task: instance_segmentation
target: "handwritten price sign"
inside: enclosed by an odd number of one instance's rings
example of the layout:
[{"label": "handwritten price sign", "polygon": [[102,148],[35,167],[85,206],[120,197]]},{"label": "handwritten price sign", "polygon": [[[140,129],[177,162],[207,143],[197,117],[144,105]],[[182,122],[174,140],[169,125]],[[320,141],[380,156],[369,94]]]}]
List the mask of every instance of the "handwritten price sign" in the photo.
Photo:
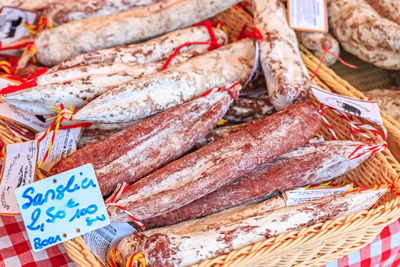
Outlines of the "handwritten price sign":
[{"label": "handwritten price sign", "polygon": [[88,164],[82,166],[17,189],[16,188],[15,193],[20,210],[32,247],[35,252],[39,251],[110,224],[109,216],[106,210],[92,164]]}]

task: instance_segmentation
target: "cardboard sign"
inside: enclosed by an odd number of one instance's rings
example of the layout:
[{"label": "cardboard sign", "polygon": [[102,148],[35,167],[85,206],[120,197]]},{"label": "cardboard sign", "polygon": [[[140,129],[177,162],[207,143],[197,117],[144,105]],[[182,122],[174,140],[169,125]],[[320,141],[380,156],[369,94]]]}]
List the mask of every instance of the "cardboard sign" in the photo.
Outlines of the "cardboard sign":
[{"label": "cardboard sign", "polygon": [[28,28],[24,27],[24,23],[26,22],[33,25],[37,17],[36,13],[16,8],[6,7],[2,7],[0,14],[0,40],[3,47],[25,36],[29,35]]},{"label": "cardboard sign", "polygon": [[36,141],[31,141],[27,142],[6,145],[5,156],[6,156],[5,161],[0,179],[0,215],[19,215],[19,210],[13,189],[32,183],[35,178],[37,154],[38,154],[37,143]]},{"label": "cardboard sign", "polygon": [[327,7],[326,0],[288,0],[288,20],[290,27],[296,30],[302,31],[319,32],[328,32]]},{"label": "cardboard sign", "polygon": [[15,194],[27,232],[30,242],[34,251],[39,251],[100,228],[110,224],[110,221],[92,164],[87,164],[79,167],[16,189]]}]

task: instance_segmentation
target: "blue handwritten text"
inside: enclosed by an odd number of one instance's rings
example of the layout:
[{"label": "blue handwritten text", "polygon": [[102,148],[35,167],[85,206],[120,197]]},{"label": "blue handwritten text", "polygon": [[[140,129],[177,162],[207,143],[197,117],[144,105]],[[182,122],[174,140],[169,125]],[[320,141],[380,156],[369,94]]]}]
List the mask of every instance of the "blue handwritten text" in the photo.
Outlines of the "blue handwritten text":
[{"label": "blue handwritten text", "polygon": [[33,239],[34,245],[34,247],[37,251],[37,249],[41,249],[46,247],[59,241],[61,241],[61,237],[59,235],[55,236],[56,237],[50,236],[49,238],[42,240],[38,237]]}]

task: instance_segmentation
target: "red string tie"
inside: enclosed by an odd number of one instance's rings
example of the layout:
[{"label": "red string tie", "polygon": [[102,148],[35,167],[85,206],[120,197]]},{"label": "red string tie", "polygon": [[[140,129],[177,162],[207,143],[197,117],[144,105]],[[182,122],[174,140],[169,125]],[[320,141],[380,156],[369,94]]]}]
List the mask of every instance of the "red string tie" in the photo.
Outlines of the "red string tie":
[{"label": "red string tie", "polygon": [[251,38],[259,40],[262,40],[263,38],[262,34],[261,33],[258,28],[254,27],[253,27],[251,31],[249,32],[246,31],[247,27],[247,24],[244,24],[237,38],[239,40],[246,38]]},{"label": "red string tie", "polygon": [[312,81],[316,76],[327,54],[328,53],[334,56],[344,65],[354,69],[358,67],[356,66],[346,62],[337,55],[331,51],[323,44],[321,44],[321,46],[324,51],[324,53],[320,60],[320,61],[312,77],[311,78]]},{"label": "red string tie", "polygon": [[118,184],[115,190],[111,196],[104,201],[106,207],[113,206],[119,209],[120,209],[129,216],[138,227],[139,227],[138,230],[142,230],[141,231],[145,229],[145,225],[138,220],[138,219],[134,217],[132,213],[122,206],[117,204],[116,201],[120,198],[121,194],[128,190],[129,188],[129,184],[124,183],[122,184]]}]

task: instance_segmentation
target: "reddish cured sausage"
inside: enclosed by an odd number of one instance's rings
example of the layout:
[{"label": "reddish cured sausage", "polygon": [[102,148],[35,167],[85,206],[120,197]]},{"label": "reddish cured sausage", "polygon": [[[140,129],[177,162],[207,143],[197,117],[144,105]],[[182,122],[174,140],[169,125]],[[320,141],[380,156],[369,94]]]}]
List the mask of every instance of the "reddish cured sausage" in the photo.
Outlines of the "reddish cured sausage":
[{"label": "reddish cured sausage", "polygon": [[308,184],[321,183],[341,175],[355,168],[365,160],[368,156],[357,158],[349,161],[347,157],[362,143],[353,141],[328,141],[321,143],[307,144],[280,157],[242,176],[235,181],[213,192],[178,209],[147,220],[142,221],[148,228],[158,227],[177,223],[186,220],[203,216],[250,201],[262,198],[273,193]]},{"label": "reddish cured sausage", "polygon": [[[119,132],[104,140],[82,148],[56,164],[50,171],[50,176],[88,163],[93,164],[102,194],[107,195],[113,191],[118,183],[126,182],[130,184],[180,156],[189,150],[214,127],[223,116],[233,100],[228,92],[220,91],[194,100],[144,120],[123,131]],[[233,88],[230,93],[237,96],[239,88]]]},{"label": "reddish cured sausage", "polygon": [[252,216],[241,218],[231,214],[226,211],[201,219],[190,221],[167,227],[157,228],[142,232],[138,232],[124,238],[117,247],[119,254],[117,258],[120,266],[124,266],[128,257],[138,251],[146,257],[146,264],[156,267],[160,266],[164,267],[175,266],[173,267],[188,266],[198,263],[207,259],[216,257],[280,234],[296,230],[342,216],[346,216],[352,213],[369,209],[387,192],[387,188],[370,191],[357,192],[326,197],[299,205],[267,211],[263,208],[264,203],[251,205],[252,212],[245,211]]},{"label": "reddish cured sausage", "polygon": [[[150,218],[181,207],[235,180],[242,175],[267,162],[304,144],[317,133],[320,127],[320,121],[315,108],[310,102],[299,102],[280,112],[265,118],[261,123],[248,127],[225,138],[209,144],[169,164],[138,181],[122,194],[116,204],[126,208],[140,220]],[[132,219],[118,208],[112,206],[108,209],[112,221],[129,221]]]}]

